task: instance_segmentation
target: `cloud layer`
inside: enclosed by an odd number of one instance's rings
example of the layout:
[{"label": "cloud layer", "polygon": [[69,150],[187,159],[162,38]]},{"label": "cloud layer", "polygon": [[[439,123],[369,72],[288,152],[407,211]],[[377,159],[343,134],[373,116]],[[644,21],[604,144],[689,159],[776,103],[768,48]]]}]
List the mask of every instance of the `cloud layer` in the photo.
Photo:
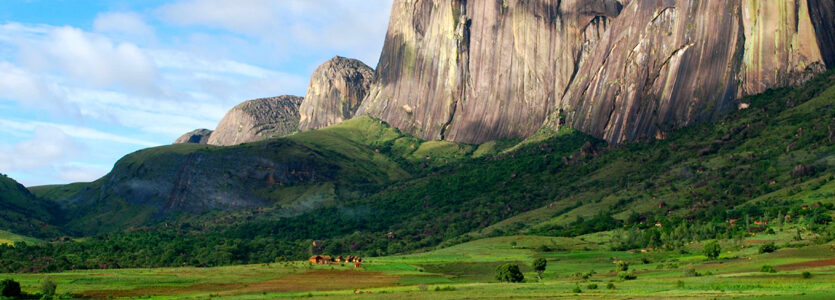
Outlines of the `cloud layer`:
[{"label": "cloud layer", "polygon": [[6,133],[0,138],[0,172],[8,173],[28,185],[92,180],[106,173],[116,160],[131,151],[168,143],[181,134],[195,128],[213,128],[228,109],[246,99],[287,94],[303,95],[310,73],[318,64],[335,55],[356,57],[374,66],[382,48],[391,0],[348,0],[344,1],[300,0],[273,1],[261,0],[222,1],[212,0],[183,0],[143,9],[124,7],[111,11],[90,11],[85,14],[96,17],[71,24],[28,23],[0,19],[0,132]]}]

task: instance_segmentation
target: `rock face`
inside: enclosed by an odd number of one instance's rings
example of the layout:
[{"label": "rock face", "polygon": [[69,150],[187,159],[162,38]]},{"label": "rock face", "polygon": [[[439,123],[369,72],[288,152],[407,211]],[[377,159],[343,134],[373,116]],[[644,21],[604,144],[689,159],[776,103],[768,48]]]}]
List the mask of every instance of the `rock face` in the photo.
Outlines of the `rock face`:
[{"label": "rock face", "polygon": [[628,141],[655,135],[665,129],[710,119],[732,108],[736,99],[771,88],[795,85],[832,66],[835,37],[833,0],[779,0],[757,1],[691,0],[618,1],[594,0],[533,1],[507,0],[399,0],[394,3],[389,28],[374,83],[359,112],[380,118],[404,131],[426,139],[440,139],[473,143],[508,137],[526,137],[546,123],[555,128],[563,123],[612,142]]},{"label": "rock face", "polygon": [[213,131],[208,129],[197,129],[183,135],[175,140],[174,144],[192,143],[197,144],[207,144],[210,136]]},{"label": "rock face", "polygon": [[[831,49],[835,46],[817,38],[817,33],[830,36],[833,29],[830,23],[817,28],[811,18],[810,8],[804,0],[745,1],[716,1],[633,1],[611,25],[614,29],[602,39],[587,63],[583,65],[560,106],[562,116],[554,117],[579,130],[612,142],[630,141],[662,132],[667,129],[712,119],[736,106],[735,100],[743,96],[760,93],[770,88],[797,85],[827,68],[821,48]],[[832,0],[808,1],[825,4],[831,7]]]},{"label": "rock face", "polygon": [[461,142],[479,143],[499,138],[527,136],[542,126],[551,109],[563,95],[585,53],[591,50],[606,30],[611,17],[617,16],[622,5],[615,0],[548,0],[526,1],[493,0],[481,1],[448,0],[399,0],[394,3],[385,45],[379,62],[375,83],[359,111],[381,119],[409,133],[427,139],[443,139]]},{"label": "rock face", "polygon": [[227,113],[218,125],[215,131],[209,137],[208,144],[212,145],[227,146],[256,141],[286,135],[298,130],[299,120],[299,108],[303,98],[295,96],[285,95],[277,97],[249,100],[235,107]]},{"label": "rock face", "polygon": [[313,129],[318,129],[347,120],[353,117],[366,95],[374,76],[374,70],[358,60],[345,58],[337,56],[321,65],[315,70],[310,81],[305,98],[300,107],[300,118],[299,129],[303,131]]}]

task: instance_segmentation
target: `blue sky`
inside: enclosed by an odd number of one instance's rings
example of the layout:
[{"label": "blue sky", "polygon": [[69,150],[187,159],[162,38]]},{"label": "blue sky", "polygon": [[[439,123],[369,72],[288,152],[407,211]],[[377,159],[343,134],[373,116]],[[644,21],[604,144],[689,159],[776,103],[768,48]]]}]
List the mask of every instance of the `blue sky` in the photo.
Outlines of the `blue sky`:
[{"label": "blue sky", "polygon": [[392,0],[185,0],[165,1],[3,0],[0,4],[0,171],[28,186],[95,180],[108,172],[119,158],[136,150],[170,143],[181,134],[196,128],[214,128],[226,111],[244,100],[285,94],[304,95],[310,74],[319,64],[336,55],[357,58],[374,68],[381,52]]}]

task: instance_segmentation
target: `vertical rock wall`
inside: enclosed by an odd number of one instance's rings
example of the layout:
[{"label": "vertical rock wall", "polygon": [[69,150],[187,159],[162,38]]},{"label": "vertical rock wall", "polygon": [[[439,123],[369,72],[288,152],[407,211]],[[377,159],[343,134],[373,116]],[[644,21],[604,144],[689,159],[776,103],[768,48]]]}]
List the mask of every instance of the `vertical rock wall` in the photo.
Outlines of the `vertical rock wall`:
[{"label": "vertical rock wall", "polygon": [[563,123],[612,142],[630,141],[672,128],[710,119],[731,108],[735,99],[772,88],[797,84],[835,64],[833,18],[835,7],[832,0],[751,0],[735,1],[713,0],[562,0],[399,0],[394,2],[389,29],[374,83],[359,112],[380,118],[406,132],[423,138],[478,143],[500,138],[528,136],[547,122],[554,128]]},{"label": "vertical rock wall", "polygon": [[609,18],[617,15],[621,5],[616,1],[566,1],[548,0],[526,1],[403,0],[395,2],[384,48],[378,67],[376,81],[359,111],[382,119],[407,132],[426,139],[447,139],[461,142],[478,143],[499,138],[526,136],[537,130],[560,98],[574,75],[579,62],[605,30]]}]

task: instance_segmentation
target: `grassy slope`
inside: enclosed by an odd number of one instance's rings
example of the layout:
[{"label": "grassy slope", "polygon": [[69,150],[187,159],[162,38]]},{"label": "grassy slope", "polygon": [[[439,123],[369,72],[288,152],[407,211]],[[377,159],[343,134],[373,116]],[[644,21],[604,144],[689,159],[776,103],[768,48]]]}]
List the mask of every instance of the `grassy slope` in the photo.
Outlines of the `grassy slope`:
[{"label": "grassy slope", "polygon": [[[343,199],[351,199],[372,193],[387,184],[427,173],[451,160],[467,159],[474,150],[473,146],[455,144],[441,145],[435,142],[426,142],[402,134],[396,129],[370,117],[360,117],[328,128],[299,133],[286,137],[229,147],[188,144],[180,144],[146,149],[127,155],[118,162],[111,173],[96,182],[34,187],[31,191],[40,197],[64,204],[69,212],[68,230],[87,234],[117,231],[132,227],[156,224],[159,220],[160,205],[165,199],[149,199],[150,204],[130,201],[128,192],[111,192],[111,188],[131,179],[154,180],[153,167],[179,164],[188,157],[198,154],[211,160],[221,160],[255,158],[288,163],[310,161],[314,169],[330,177],[312,183],[289,186],[281,185],[264,186],[257,181],[231,189],[250,189],[269,204],[262,208],[280,210],[268,216],[278,217],[292,215],[318,207],[335,205]],[[229,165],[217,170],[217,176],[223,176],[238,166]],[[194,221],[194,215],[176,214],[175,219],[184,218]],[[219,212],[210,212],[201,220],[212,220]],[[237,218],[233,212],[229,217]]]},{"label": "grassy slope", "polygon": [[[751,109],[731,113],[728,117],[713,123],[699,125],[672,132],[666,140],[630,144],[619,146],[592,160],[580,160],[577,165],[565,171],[577,173],[570,181],[551,182],[567,191],[546,206],[525,212],[496,224],[473,235],[482,236],[495,230],[514,230],[519,233],[531,226],[546,231],[552,226],[566,224],[578,216],[589,217],[600,211],[611,211],[617,219],[625,219],[633,212],[648,216],[663,216],[668,209],[673,216],[690,216],[715,206],[731,208],[753,201],[775,200],[798,201],[809,203],[834,203],[835,182],[830,177],[832,168],[835,164],[835,143],[829,141],[829,132],[835,116],[835,78],[830,74],[798,88],[769,91],[764,94],[746,99],[752,103]],[[793,177],[792,170],[799,165],[813,166],[818,172],[801,178]],[[658,209],[658,203],[664,201],[666,208]]]},{"label": "grassy slope", "polygon": [[20,234],[32,236],[53,236],[57,234],[57,229],[50,225],[58,222],[54,215],[56,207],[50,203],[37,198],[24,187],[12,179],[4,175],[0,175],[0,229],[7,230]]}]

